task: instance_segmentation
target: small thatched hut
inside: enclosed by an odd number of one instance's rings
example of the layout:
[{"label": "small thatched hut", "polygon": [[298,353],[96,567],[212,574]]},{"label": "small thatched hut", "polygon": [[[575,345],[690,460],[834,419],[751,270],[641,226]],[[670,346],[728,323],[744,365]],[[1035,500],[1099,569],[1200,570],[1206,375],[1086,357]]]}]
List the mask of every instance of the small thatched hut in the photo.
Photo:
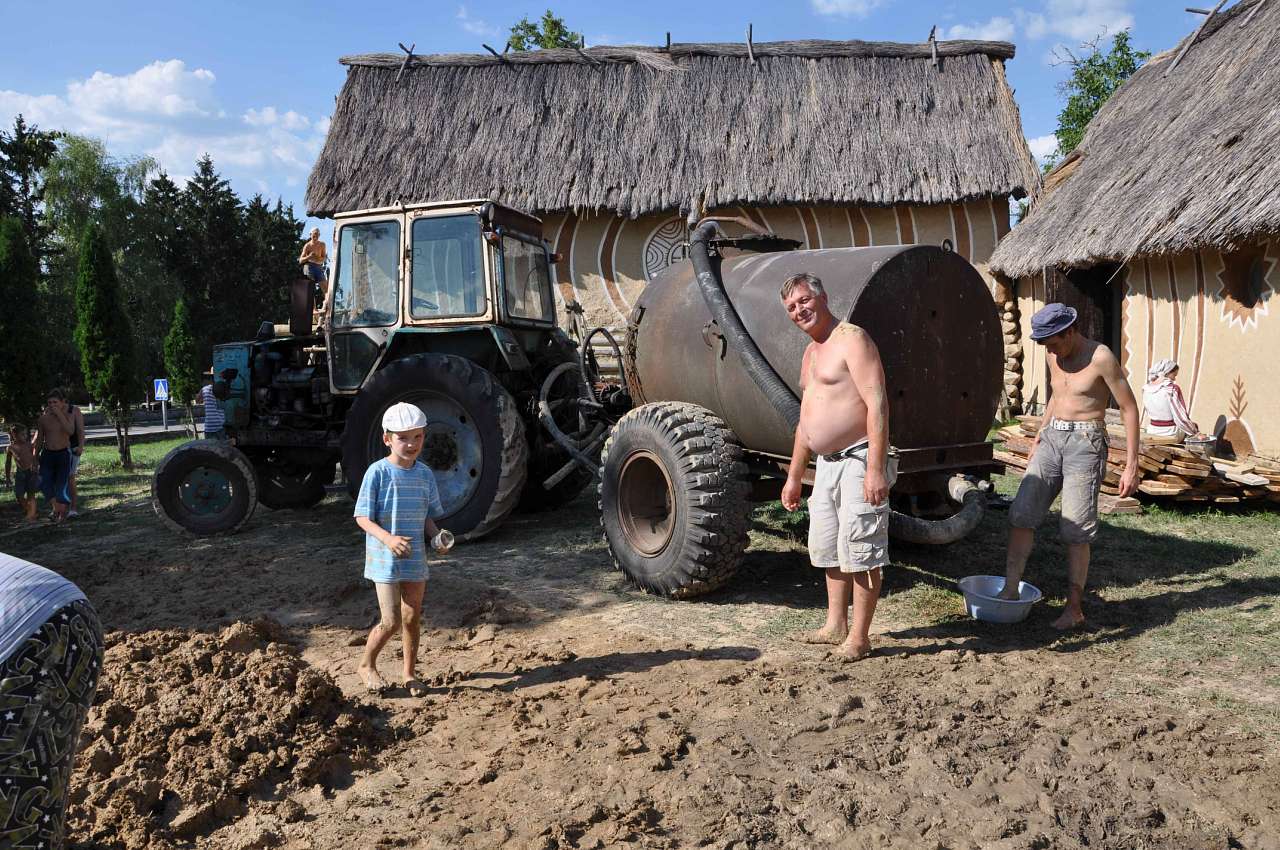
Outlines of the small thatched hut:
[{"label": "small thatched hut", "polygon": [[814,247],[945,241],[981,268],[1008,226],[1007,197],[1028,194],[1039,182],[1002,64],[1015,53],[1008,43],[959,41],[920,45],[842,41],[800,41],[750,44],[672,44],[669,48],[595,47],[505,54],[414,56],[379,54],[343,57],[348,72],[323,150],[309,180],[307,200],[311,215],[429,200],[487,197],[543,216],[547,238],[566,259],[557,267],[561,297],[583,304],[590,324],[620,325],[647,279],[681,255],[688,212],[745,213],[768,228]]},{"label": "small thatched hut", "polygon": [[1280,403],[1275,372],[1280,356],[1280,316],[1269,316],[1269,301],[1280,285],[1280,107],[1280,65],[1274,52],[1280,45],[1280,3],[1247,0],[1213,17],[1174,68],[1178,49],[1156,56],[1117,91],[1090,124],[1082,143],[1048,177],[1029,216],[1002,241],[989,265],[1015,283],[1023,337],[1020,378],[1023,397],[1030,408],[1045,402],[1046,376],[1043,351],[1029,341],[1029,316],[1047,301],[1062,301],[1080,308],[1085,332],[1116,350],[1138,392],[1153,361],[1171,357],[1181,364],[1179,379],[1197,424],[1231,442],[1238,453],[1252,449],[1280,454]]}]

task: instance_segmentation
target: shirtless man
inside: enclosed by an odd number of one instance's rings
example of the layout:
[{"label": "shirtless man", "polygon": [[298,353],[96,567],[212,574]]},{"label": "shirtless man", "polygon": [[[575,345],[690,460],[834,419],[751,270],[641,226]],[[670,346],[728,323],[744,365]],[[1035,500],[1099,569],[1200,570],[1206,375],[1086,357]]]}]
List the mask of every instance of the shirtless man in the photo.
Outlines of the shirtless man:
[{"label": "shirtless man", "polygon": [[1006,565],[1006,580],[1000,598],[1018,599],[1018,586],[1034,541],[1034,532],[1059,492],[1063,492],[1060,533],[1068,549],[1069,600],[1053,627],[1064,631],[1084,623],[1082,601],[1090,557],[1090,546],[1098,531],[1098,492],[1106,471],[1108,448],[1105,414],[1109,397],[1114,397],[1122,413],[1126,435],[1126,464],[1119,487],[1121,496],[1128,496],[1138,488],[1139,419],[1137,405],[1118,360],[1106,346],[1082,336],[1075,325],[1077,312],[1071,307],[1052,302],[1033,315],[1031,338],[1047,347],[1052,394],[1044,412],[1027,469],[1009,513],[1010,529]]},{"label": "shirtless man", "polygon": [[68,487],[71,464],[70,444],[75,432],[75,424],[69,412],[65,394],[59,389],[53,389],[48,395],[46,408],[38,419],[35,443],[39,457],[41,486],[46,499],[51,503],[54,522],[60,522],[66,518],[70,502]]},{"label": "shirtless man", "polygon": [[[799,508],[803,478],[811,452],[818,454],[816,477],[809,505],[810,519],[809,548],[812,565],[825,571],[828,606],[825,626],[800,638],[805,642],[838,645],[831,653],[840,660],[857,661],[871,653],[869,630],[881,589],[882,567],[888,564],[888,493],[897,474],[888,461],[888,409],[883,368],[876,345],[862,328],[835,319],[820,280],[812,274],[797,274],[786,280],[781,291],[782,302],[793,322],[813,339],[804,352],[801,373],[801,418],[781,502],[789,512]],[[847,614],[852,599],[852,625]]]}]

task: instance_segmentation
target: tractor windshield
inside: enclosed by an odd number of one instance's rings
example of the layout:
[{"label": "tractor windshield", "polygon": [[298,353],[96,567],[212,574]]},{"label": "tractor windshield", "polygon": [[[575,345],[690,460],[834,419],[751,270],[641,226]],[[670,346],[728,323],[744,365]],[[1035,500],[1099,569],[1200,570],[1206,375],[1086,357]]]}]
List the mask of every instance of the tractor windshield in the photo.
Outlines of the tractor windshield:
[{"label": "tractor windshield", "polygon": [[412,286],[411,315],[414,319],[433,319],[478,316],[486,313],[485,283],[480,222],[475,214],[417,218],[412,224]]},{"label": "tractor windshield", "polygon": [[553,321],[555,317],[547,258],[541,244],[505,234],[502,239],[502,271],[507,311],[510,317],[538,321]]},{"label": "tractor windshield", "polygon": [[398,315],[399,287],[400,225],[396,220],[345,225],[341,227],[336,282],[333,297],[333,327],[345,327],[390,325],[396,322]]}]

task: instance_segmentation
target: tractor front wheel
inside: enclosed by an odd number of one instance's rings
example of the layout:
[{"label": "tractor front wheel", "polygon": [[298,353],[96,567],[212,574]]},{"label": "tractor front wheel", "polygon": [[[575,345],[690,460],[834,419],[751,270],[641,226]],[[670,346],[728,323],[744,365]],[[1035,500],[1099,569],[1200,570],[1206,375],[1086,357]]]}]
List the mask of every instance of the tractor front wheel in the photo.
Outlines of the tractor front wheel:
[{"label": "tractor front wheel", "polygon": [[174,530],[204,536],[232,533],[241,528],[252,515],[258,500],[255,471],[247,457],[232,445],[210,440],[196,440],[181,445],[169,452],[158,465],[152,481],[152,503],[157,515]]}]

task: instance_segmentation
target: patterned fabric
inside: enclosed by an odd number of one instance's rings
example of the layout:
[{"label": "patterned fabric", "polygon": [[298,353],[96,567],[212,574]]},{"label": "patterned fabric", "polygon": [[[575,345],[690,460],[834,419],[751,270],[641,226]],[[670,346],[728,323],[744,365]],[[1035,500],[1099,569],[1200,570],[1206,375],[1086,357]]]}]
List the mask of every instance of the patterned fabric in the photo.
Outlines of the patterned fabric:
[{"label": "patterned fabric", "polygon": [[84,600],[85,596],[76,585],[50,570],[0,552],[0,662],[6,660],[56,611],[77,600]]},{"label": "patterned fabric", "polygon": [[0,848],[30,848],[34,850],[52,850],[63,847],[68,786],[79,735],[99,681],[104,648],[101,626],[93,608],[83,599],[62,608],[37,629],[0,668]]},{"label": "patterned fabric", "polygon": [[222,409],[220,401],[214,396],[212,386],[207,384],[200,390],[200,399],[204,402],[205,412],[204,426],[206,434],[222,430],[225,423],[225,415]]},{"label": "patterned fabric", "polygon": [[[1146,430],[1153,435],[1162,436],[1176,436],[1180,431],[1190,435],[1198,433],[1198,426],[1191,418],[1180,389],[1172,379],[1165,378],[1157,382],[1144,385],[1143,390],[1144,412],[1150,424]],[[1155,424],[1158,422],[1170,424]]]},{"label": "patterned fabric", "polygon": [[433,472],[419,460],[411,469],[403,469],[385,458],[369,466],[362,481],[353,516],[369,518],[391,534],[411,538],[412,550],[408,557],[396,558],[387,546],[371,535],[366,535],[366,556],[364,577],[376,582],[420,581],[427,579],[425,524],[426,517],[439,518],[444,514]]}]

